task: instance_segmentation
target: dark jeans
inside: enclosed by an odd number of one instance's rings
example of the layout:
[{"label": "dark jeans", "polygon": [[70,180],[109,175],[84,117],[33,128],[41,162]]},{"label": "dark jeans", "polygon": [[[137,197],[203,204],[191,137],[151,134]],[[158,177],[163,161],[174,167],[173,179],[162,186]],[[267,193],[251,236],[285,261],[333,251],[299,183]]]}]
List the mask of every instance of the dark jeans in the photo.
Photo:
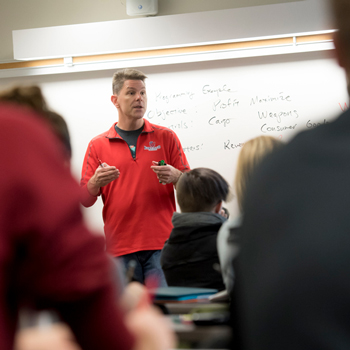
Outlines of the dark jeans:
[{"label": "dark jeans", "polygon": [[155,277],[158,281],[158,287],[167,287],[166,280],[162,269],[160,265],[160,260],[161,250],[149,250],[145,251],[141,251],[117,257],[122,261],[124,266],[126,276],[131,265],[130,263],[131,261],[135,261],[135,267],[133,275],[133,280],[137,281],[145,285],[145,281],[149,276]]}]

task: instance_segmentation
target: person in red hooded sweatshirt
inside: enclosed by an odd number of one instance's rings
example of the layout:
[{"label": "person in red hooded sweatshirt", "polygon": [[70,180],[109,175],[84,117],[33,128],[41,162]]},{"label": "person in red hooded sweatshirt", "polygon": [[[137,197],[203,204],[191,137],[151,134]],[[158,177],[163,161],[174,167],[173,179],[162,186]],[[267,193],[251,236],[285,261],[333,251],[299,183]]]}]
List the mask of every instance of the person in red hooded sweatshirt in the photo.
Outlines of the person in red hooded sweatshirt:
[{"label": "person in red hooded sweatshirt", "polygon": [[128,311],[121,309],[116,299],[116,292],[111,270],[111,263],[105,252],[103,237],[91,233],[84,224],[79,204],[80,196],[79,187],[64,164],[66,160],[62,151],[60,142],[48,124],[43,122],[38,114],[27,108],[17,106],[12,103],[0,102],[0,146],[2,151],[0,157],[0,346],[2,350],[13,349],[14,337],[18,324],[18,313],[22,306],[29,306],[37,310],[44,309],[54,310],[70,328],[78,345],[84,350],[103,349],[121,349],[125,350],[152,349],[166,349],[174,346],[174,336],[159,314],[146,302],[140,302],[140,306]]}]

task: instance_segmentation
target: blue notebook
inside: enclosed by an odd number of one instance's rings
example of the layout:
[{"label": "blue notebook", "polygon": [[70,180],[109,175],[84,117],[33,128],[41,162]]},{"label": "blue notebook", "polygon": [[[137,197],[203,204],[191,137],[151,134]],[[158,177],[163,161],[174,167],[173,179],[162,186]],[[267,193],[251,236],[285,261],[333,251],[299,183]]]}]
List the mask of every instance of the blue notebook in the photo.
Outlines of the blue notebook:
[{"label": "blue notebook", "polygon": [[206,299],[210,296],[218,292],[218,289],[203,288],[181,287],[161,287],[149,291],[153,295],[155,300],[169,300],[176,301],[196,299]]}]

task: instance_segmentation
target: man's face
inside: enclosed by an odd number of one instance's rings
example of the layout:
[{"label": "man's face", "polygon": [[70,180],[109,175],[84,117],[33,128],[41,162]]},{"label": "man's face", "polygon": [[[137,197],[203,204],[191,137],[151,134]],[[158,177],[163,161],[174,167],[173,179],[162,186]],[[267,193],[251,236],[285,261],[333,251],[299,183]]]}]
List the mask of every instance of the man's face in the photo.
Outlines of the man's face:
[{"label": "man's face", "polygon": [[147,98],[145,85],[143,81],[139,80],[126,80],[124,83],[122,88],[117,96],[113,95],[112,100],[113,104],[117,107],[119,114],[119,119],[123,118],[128,120],[141,119],[144,115],[146,111],[147,105]]}]

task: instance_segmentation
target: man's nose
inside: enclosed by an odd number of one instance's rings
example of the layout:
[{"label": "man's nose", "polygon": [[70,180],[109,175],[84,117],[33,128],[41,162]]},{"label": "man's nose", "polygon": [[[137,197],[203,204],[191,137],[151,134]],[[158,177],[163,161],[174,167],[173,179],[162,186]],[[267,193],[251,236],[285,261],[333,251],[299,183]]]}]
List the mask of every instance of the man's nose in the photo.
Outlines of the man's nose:
[{"label": "man's nose", "polygon": [[141,100],[143,97],[141,93],[138,93],[136,96],[137,100]]}]

